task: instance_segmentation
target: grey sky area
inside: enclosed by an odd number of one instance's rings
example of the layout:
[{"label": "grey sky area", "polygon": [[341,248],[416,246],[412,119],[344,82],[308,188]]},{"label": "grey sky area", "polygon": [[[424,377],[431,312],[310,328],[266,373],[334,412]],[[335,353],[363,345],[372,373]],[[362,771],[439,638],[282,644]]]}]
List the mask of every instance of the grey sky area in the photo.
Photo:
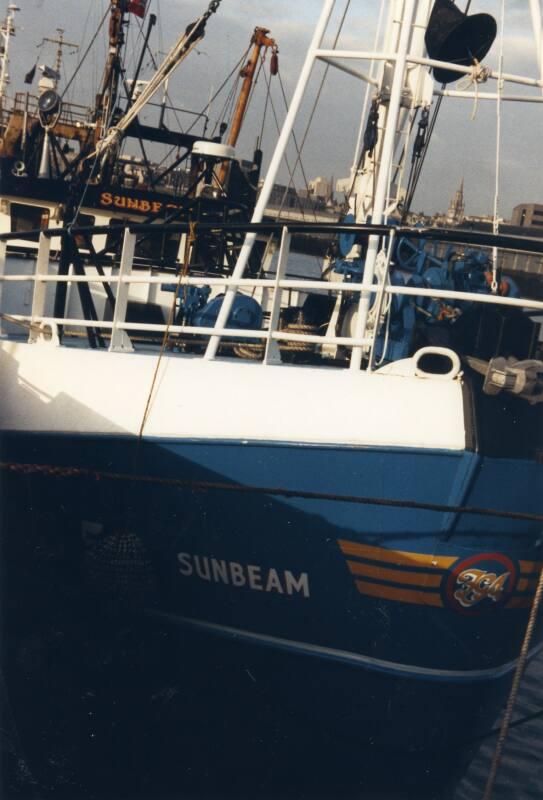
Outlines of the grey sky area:
[{"label": "grey sky area", "polygon": [[[174,101],[183,107],[202,110],[249,45],[252,30],[256,25],[268,28],[280,47],[280,78],[272,78],[262,147],[268,159],[277,136],[274,111],[280,125],[286,113],[281,87],[290,101],[322,4],[320,0],[224,0],[217,14],[210,19],[205,39],[171,79],[170,92]],[[444,209],[464,176],[467,213],[489,213],[493,208],[496,135],[496,108],[494,102],[465,100],[445,99],[413,207],[428,213]],[[359,81],[329,68],[303,152],[303,168],[307,179],[319,176],[347,177],[353,159],[364,88]],[[543,138],[543,108],[540,104],[502,104],[502,142],[500,212],[507,219],[513,206],[521,202],[543,202],[543,181],[541,165],[541,142]],[[86,48],[109,5],[108,0],[18,0],[21,10],[16,19],[21,29],[13,41],[11,65],[12,89],[23,90],[23,76],[33,65],[40,52],[36,46],[44,36],[54,36],[56,27],[65,28],[65,38]],[[531,31],[528,0],[506,0],[504,71],[537,76],[535,49]],[[155,54],[168,49],[182,30],[207,7],[207,0],[148,0],[159,19],[151,44]],[[351,0],[338,43],[347,48],[372,47],[379,4],[376,0]],[[92,55],[82,68],[67,97],[74,102],[89,103],[97,86],[106,53],[106,31],[104,27]],[[269,71],[261,73],[238,150],[241,155],[249,156],[261,129]],[[320,86],[325,67],[317,65],[296,131],[298,142],[303,140],[307,120]],[[130,79],[141,45],[141,33],[135,16],[128,45],[127,75]],[[473,0],[470,13],[489,11],[499,20],[501,3],[496,0]],[[331,44],[346,6],[346,0],[338,0],[328,38]],[[228,89],[219,96],[211,108],[211,128],[216,121],[227,97]],[[69,78],[77,63],[78,55],[67,51],[64,74]],[[487,59],[488,66],[497,67],[499,47],[496,41]],[[39,62],[53,63],[54,51],[51,46],[41,51]],[[299,168],[296,173],[296,186],[304,187],[304,176]],[[495,91],[495,81],[481,86],[480,91]],[[146,57],[144,78],[151,75],[150,59]],[[289,164],[296,162],[294,146],[289,147]],[[288,168],[283,168],[279,178],[288,180]],[[517,94],[527,90],[514,86],[510,91]],[[189,117],[182,117],[186,128]]]}]

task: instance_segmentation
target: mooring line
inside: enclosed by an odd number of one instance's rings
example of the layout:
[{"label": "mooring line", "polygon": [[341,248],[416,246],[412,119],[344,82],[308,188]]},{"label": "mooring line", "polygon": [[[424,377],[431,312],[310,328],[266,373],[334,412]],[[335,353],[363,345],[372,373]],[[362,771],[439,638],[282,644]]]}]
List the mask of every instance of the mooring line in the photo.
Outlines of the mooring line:
[{"label": "mooring line", "polygon": [[481,507],[459,506],[416,501],[309,491],[279,487],[254,486],[208,481],[190,480],[104,471],[96,469],[70,466],[66,467],[46,464],[11,462],[0,462],[0,470],[22,474],[40,474],[51,477],[63,477],[88,478],[96,480],[115,480],[160,485],[195,491],[217,491],[269,495],[282,497],[350,503],[354,504],[430,511],[434,512],[486,516],[531,522],[543,522],[543,515],[516,511],[503,511]]}]

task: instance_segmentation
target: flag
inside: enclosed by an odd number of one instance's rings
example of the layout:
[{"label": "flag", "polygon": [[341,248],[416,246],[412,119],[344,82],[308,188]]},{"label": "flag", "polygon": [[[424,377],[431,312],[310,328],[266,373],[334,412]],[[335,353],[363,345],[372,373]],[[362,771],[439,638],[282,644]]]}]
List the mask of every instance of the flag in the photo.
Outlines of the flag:
[{"label": "flag", "polygon": [[24,80],[25,84],[32,84],[35,76],[37,65],[35,64],[29,72],[25,74]]},{"label": "flag", "polygon": [[147,0],[128,0],[127,7],[127,11],[136,15],[142,19],[145,15]]}]

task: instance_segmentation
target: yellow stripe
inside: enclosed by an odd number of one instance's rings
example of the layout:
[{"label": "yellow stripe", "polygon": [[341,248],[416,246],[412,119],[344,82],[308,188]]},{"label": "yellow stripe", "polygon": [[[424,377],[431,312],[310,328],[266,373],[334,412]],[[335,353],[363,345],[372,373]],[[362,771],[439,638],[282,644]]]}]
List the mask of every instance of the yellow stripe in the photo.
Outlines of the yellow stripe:
[{"label": "yellow stripe", "polygon": [[520,569],[522,573],[539,573],[543,564],[541,561],[537,562],[531,561],[524,561],[520,560],[519,563]]},{"label": "yellow stripe", "polygon": [[352,574],[387,581],[393,581],[399,583],[420,586],[439,587],[442,581],[442,575],[438,574],[418,573],[389,569],[360,562],[346,561]]},{"label": "yellow stripe", "polygon": [[391,550],[361,544],[344,540],[339,540],[339,544],[340,548],[345,555],[357,556],[368,559],[390,563],[400,566],[422,566],[435,569],[447,569],[457,561],[457,557],[450,557]]},{"label": "yellow stripe", "polygon": [[356,584],[360,593],[374,597],[403,602],[422,605],[429,605],[442,607],[443,603],[439,594],[422,592],[414,590],[399,588],[371,583],[357,579]]},{"label": "yellow stripe", "polygon": [[518,582],[516,587],[518,591],[522,591],[535,590],[537,586],[538,580],[534,579],[520,578]]},{"label": "yellow stripe", "polygon": [[533,597],[513,597],[506,603],[506,608],[512,609],[529,608],[531,607],[533,601]]}]

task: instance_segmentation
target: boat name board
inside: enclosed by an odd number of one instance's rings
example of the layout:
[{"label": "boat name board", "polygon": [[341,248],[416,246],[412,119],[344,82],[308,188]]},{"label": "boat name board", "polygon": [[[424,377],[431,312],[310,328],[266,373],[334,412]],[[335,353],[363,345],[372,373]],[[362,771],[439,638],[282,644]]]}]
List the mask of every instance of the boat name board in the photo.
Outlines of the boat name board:
[{"label": "boat name board", "polygon": [[282,570],[274,568],[267,568],[257,565],[247,564],[204,556],[180,552],[177,556],[180,574],[186,577],[195,577],[203,581],[214,583],[220,583],[237,588],[247,588],[253,591],[259,591],[279,594],[286,597],[299,596],[306,598],[310,598],[309,573],[303,572],[297,574],[289,570]]},{"label": "boat name board", "polygon": [[105,191],[100,194],[99,199],[100,206],[107,208],[112,208],[130,211],[145,214],[150,213],[155,214],[166,208],[178,208],[179,206],[174,203],[164,203],[160,201],[115,194],[111,192]]}]

